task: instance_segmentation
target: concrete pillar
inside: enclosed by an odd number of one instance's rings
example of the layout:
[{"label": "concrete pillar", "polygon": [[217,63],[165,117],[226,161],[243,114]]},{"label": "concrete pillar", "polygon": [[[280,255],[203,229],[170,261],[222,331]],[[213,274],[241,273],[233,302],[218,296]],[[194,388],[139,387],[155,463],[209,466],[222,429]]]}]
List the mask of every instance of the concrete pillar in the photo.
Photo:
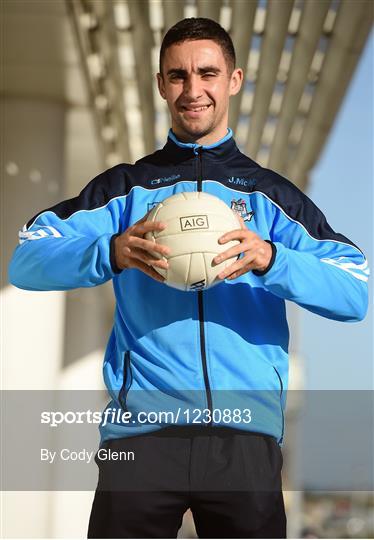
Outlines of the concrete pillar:
[{"label": "concrete pillar", "polygon": [[[101,373],[104,349],[113,319],[113,297],[110,283],[95,289],[81,289],[68,292],[40,292],[19,290],[7,282],[7,266],[18,241],[18,229],[39,211],[47,208],[66,198],[65,173],[65,134],[66,110],[62,102],[8,97],[1,100],[3,164],[1,190],[2,210],[1,243],[2,249],[1,332],[2,336],[1,389],[13,390],[104,389]],[[93,492],[59,492],[53,477],[47,479],[51,492],[3,492],[4,532],[6,537],[52,537],[85,535]],[[94,175],[88,166],[87,177],[81,180],[84,186]],[[40,440],[41,447],[49,444]],[[22,507],[22,520],[18,518]]]},{"label": "concrete pillar", "polygon": [[[1,195],[2,205],[1,244],[2,253],[1,328],[2,339],[1,358],[1,388],[9,390],[43,390],[57,388],[59,374],[62,365],[63,353],[65,305],[65,292],[31,292],[19,290],[7,282],[7,267],[12,253],[18,242],[18,229],[37,212],[54,204],[61,199],[64,173],[64,105],[59,102],[25,98],[3,97],[1,101],[2,169]],[[50,496],[49,492],[4,492],[3,497],[4,520],[3,531],[5,537],[49,537]]]}]

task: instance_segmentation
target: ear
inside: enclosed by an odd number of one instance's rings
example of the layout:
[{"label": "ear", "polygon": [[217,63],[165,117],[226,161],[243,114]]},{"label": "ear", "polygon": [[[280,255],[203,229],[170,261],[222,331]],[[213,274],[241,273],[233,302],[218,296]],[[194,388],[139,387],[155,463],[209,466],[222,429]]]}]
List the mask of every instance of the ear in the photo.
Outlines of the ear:
[{"label": "ear", "polygon": [[166,99],[166,97],[164,85],[164,81],[162,75],[159,73],[156,74],[157,79],[158,89],[161,96],[165,101]]},{"label": "ear", "polygon": [[242,69],[240,68],[235,68],[231,76],[230,83],[230,88],[229,95],[235,95],[239,92],[242,85],[244,74]]}]

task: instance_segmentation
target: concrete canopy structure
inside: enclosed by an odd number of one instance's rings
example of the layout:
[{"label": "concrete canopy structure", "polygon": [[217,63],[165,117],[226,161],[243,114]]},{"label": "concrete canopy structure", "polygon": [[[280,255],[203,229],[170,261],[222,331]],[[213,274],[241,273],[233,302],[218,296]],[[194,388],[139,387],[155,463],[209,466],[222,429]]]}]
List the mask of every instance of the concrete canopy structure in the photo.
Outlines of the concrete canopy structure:
[{"label": "concrete canopy structure", "polygon": [[[274,169],[288,177],[302,189],[306,187],[309,172],[317,162],[333,124],[372,26],[374,6],[370,0],[55,0],[47,2],[38,0],[4,0],[1,4],[4,53],[3,51],[1,94],[6,97],[27,97],[63,102],[66,113],[65,151],[66,160],[65,191],[67,196],[75,195],[96,171],[122,161],[131,162],[163,145],[167,134],[169,119],[166,104],[158,94],[155,75],[158,70],[158,53],[165,30],[184,17],[200,16],[213,18],[229,31],[235,46],[238,66],[245,71],[245,80],[240,94],[231,99],[229,124],[241,149],[260,164]],[[88,170],[87,161],[93,166]]]},{"label": "concrete canopy structure", "polygon": [[194,1],[154,0],[67,0],[66,5],[78,39],[79,47],[104,158],[108,166],[120,161],[132,161],[162,145],[166,138],[169,121],[165,102],[158,95],[155,76],[158,70],[158,53],[163,35],[168,28],[183,17],[199,16],[213,18],[222,24],[232,37],[237,55],[237,65],[245,71],[245,82],[239,95],[232,99],[229,123],[242,150],[262,165],[270,167],[287,176],[301,188],[305,188],[309,172],[316,162],[327,139],[372,25],[372,3],[368,0],[198,0]]}]

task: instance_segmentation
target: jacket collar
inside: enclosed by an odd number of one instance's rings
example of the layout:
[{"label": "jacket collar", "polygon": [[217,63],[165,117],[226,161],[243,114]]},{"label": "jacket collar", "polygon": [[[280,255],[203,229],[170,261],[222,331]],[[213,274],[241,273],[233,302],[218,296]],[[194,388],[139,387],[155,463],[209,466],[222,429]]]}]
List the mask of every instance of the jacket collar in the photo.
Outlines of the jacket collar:
[{"label": "jacket collar", "polygon": [[163,149],[168,155],[172,156],[174,160],[181,161],[187,160],[196,157],[200,151],[204,158],[219,159],[226,159],[238,151],[238,149],[234,139],[232,130],[228,128],[227,133],[222,139],[210,145],[202,145],[195,143],[186,143],[179,140],[170,128],[169,130],[167,142],[163,148]]}]

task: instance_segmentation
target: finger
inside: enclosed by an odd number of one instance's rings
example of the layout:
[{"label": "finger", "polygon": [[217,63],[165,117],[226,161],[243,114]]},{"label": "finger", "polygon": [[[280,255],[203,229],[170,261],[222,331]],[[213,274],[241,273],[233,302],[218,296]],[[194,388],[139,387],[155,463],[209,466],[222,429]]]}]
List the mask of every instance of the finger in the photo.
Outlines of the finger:
[{"label": "finger", "polygon": [[248,255],[243,258],[236,261],[227,267],[217,275],[219,279],[233,279],[232,275],[238,272],[244,273],[251,269],[250,265],[253,262],[254,256],[248,256]]},{"label": "finger", "polygon": [[251,231],[241,229],[238,229],[231,231],[221,236],[218,240],[219,244],[223,244],[229,242],[227,241],[236,240],[241,240]]},{"label": "finger", "polygon": [[246,252],[249,247],[250,247],[248,243],[246,242],[241,242],[241,243],[221,253],[214,257],[213,261],[214,265],[220,264],[224,261],[233,257],[238,257],[241,253]]},{"label": "finger", "polygon": [[237,229],[224,234],[218,240],[219,244],[226,243],[231,240],[237,240],[241,241],[244,237],[245,238],[249,239],[258,238],[258,235],[246,227],[243,220],[243,228],[241,229]]},{"label": "finger", "polygon": [[140,253],[133,251],[131,256],[127,256],[122,260],[121,260],[119,265],[121,269],[137,268],[140,263],[144,264],[148,267],[154,267],[159,268],[164,270],[168,270],[169,266],[168,262],[163,259],[153,259],[148,256],[148,254],[140,255]]},{"label": "finger", "polygon": [[149,264],[152,266],[166,270],[169,268],[169,264],[166,260],[162,259],[157,259],[155,260],[150,260]]},{"label": "finger", "polygon": [[227,278],[236,271],[237,271],[241,269],[242,259],[239,259],[239,260],[228,266],[218,274],[218,278],[222,280],[223,280]]},{"label": "finger", "polygon": [[230,279],[235,279],[248,272],[258,267],[256,265],[254,261],[254,260],[247,264],[242,268],[233,272],[233,273],[227,276],[226,279],[232,280]]},{"label": "finger", "polygon": [[140,261],[138,261],[134,264],[134,268],[136,268],[140,270],[147,275],[151,277],[161,283],[165,281],[165,278],[162,276],[151,267]]},{"label": "finger", "polygon": [[247,266],[235,271],[231,274],[225,277],[227,278],[224,279],[230,280],[235,279],[248,272],[253,269],[252,268],[251,265],[247,265]]},{"label": "finger", "polygon": [[145,222],[146,220],[147,222],[148,217],[154,209],[154,207],[149,210],[148,211],[143,217],[136,222],[136,224]]},{"label": "finger", "polygon": [[170,248],[156,242],[137,237],[130,238],[130,245],[141,249],[151,254],[156,252],[160,254],[166,256],[170,255]]},{"label": "finger", "polygon": [[137,235],[142,236],[146,233],[152,231],[160,231],[164,230],[167,226],[167,224],[163,222],[157,221],[143,221],[145,222],[138,223],[133,226],[133,231],[132,229],[133,235],[135,230]]},{"label": "finger", "polygon": [[155,266],[166,270],[169,266],[167,261],[163,259],[156,259],[152,256],[146,251],[136,248],[132,248],[128,254],[128,257],[133,260],[138,260],[144,262],[148,266]]},{"label": "finger", "polygon": [[140,221],[142,222],[137,222],[128,228],[126,232],[132,236],[142,237],[148,232],[157,231],[161,231],[166,228],[166,224],[161,222],[145,221]]},{"label": "finger", "polygon": [[247,228],[245,224],[244,219],[243,220],[242,216],[238,215],[238,216],[242,230],[247,230]]},{"label": "finger", "polygon": [[241,229],[246,229],[245,223],[243,218],[242,217],[239,213],[232,209],[232,211],[236,218],[238,220],[241,227]]}]

